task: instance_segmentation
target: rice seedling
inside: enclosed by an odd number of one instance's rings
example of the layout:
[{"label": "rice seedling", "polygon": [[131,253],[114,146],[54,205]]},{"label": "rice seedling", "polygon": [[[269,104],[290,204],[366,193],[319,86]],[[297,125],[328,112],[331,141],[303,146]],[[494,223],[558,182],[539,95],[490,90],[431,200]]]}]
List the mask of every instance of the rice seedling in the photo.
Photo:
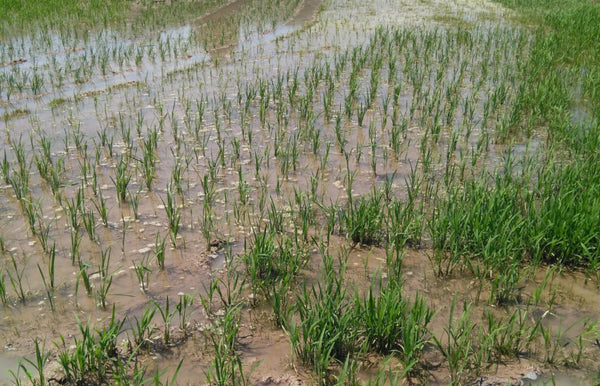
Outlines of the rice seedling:
[{"label": "rice seedling", "polygon": [[5,184],[10,184],[10,163],[7,158],[6,150],[4,150],[4,154],[1,167],[4,180]]},{"label": "rice seedling", "polygon": [[155,161],[156,155],[155,157],[153,145],[148,145],[146,141],[144,141],[143,152],[143,157],[140,161],[142,165],[141,170],[142,168],[145,183],[147,190],[152,191],[152,183],[155,178],[156,170]]},{"label": "rice seedling", "polygon": [[171,310],[170,305],[169,297],[167,295],[165,303],[163,308],[158,302],[153,302],[160,315],[163,323],[163,342],[167,347],[170,343],[171,335],[171,323],[177,312],[177,307],[175,310]]},{"label": "rice seedling", "polygon": [[357,373],[360,367],[360,363],[354,358],[347,356],[346,360],[345,360],[342,368],[336,378],[334,385],[338,385],[357,384],[358,382],[357,377]]},{"label": "rice seedling", "polygon": [[158,308],[155,304],[148,304],[145,308],[140,320],[134,316],[135,322],[135,326],[130,330],[133,336],[133,340],[136,347],[142,348],[147,348],[151,342],[150,338],[155,330],[155,327],[152,323],[155,314]]},{"label": "rice seedling", "polygon": [[0,270],[0,302],[1,300],[3,305],[6,305],[8,301],[8,295],[6,289],[6,279],[4,270],[3,268],[1,272]]},{"label": "rice seedling", "polygon": [[173,247],[177,247],[177,238],[179,231],[180,221],[181,217],[180,210],[175,197],[171,189],[171,185],[169,183],[167,186],[167,201],[166,203],[161,199],[167,215],[167,221],[169,232],[169,234]]},{"label": "rice seedling", "polygon": [[375,295],[375,282],[371,283],[368,294],[365,299],[361,299],[356,293],[354,297],[355,301],[356,313],[362,317],[361,324],[365,329],[365,336],[368,346],[372,349],[383,354],[387,354],[399,348],[401,335],[403,330],[402,322],[406,314],[407,305],[401,296],[402,288],[401,283],[389,284],[382,288],[382,280],[380,274],[377,282],[380,287],[379,294]]},{"label": "rice seedling", "polygon": [[574,366],[580,366],[583,358],[583,354],[586,343],[592,342],[592,337],[595,337],[598,333],[598,320],[594,320],[584,319],[583,322],[582,330],[571,340],[574,345],[576,349],[575,352],[570,352],[568,358],[565,359],[565,363]]},{"label": "rice seedling", "polygon": [[119,369],[118,365],[119,361],[117,348],[118,344],[117,340],[120,334],[123,332],[124,320],[117,320],[114,307],[106,326],[92,330],[89,321],[84,325],[77,316],[75,316],[80,335],[80,338],[74,337],[75,350],[70,350],[63,336],[60,337],[60,342],[54,344],[60,351],[58,361],[65,376],[66,381],[75,383],[93,380],[96,382],[103,382],[107,381],[113,372],[118,373]]},{"label": "rice seedling", "polygon": [[86,231],[90,241],[95,242],[97,242],[96,231],[96,219],[93,212],[91,211],[85,211],[85,208],[82,213],[82,220]]},{"label": "rice seedling", "polygon": [[[34,385],[46,385],[46,377],[44,373],[44,370],[50,357],[51,353],[45,350],[45,342],[40,346],[40,341],[37,339],[34,340],[35,350],[35,359],[33,360],[26,358],[23,359],[24,362],[19,361],[19,369],[23,369],[26,376],[29,381]],[[26,363],[30,366],[35,370],[36,374],[31,371],[27,369],[27,368]],[[18,379],[18,377],[13,374],[14,379]]]},{"label": "rice seedling", "polygon": [[[153,259],[160,272],[152,288],[187,293],[196,270],[211,269],[200,300],[213,328],[203,331],[212,347],[209,383],[249,383],[247,362],[253,342],[241,352],[237,336],[242,322],[262,311],[289,335],[296,363],[311,368],[318,383],[398,384],[403,377],[428,377],[424,349],[445,357],[437,371],[454,384],[468,382],[509,360],[526,357],[529,362],[552,362],[560,373],[565,363],[586,365],[586,343],[593,335],[593,322],[556,333],[560,318],[570,313],[559,275],[542,279],[532,272],[547,264],[584,270],[587,284],[598,277],[598,111],[598,7],[578,0],[561,3],[505,0],[457,10],[457,18],[414,16],[417,27],[406,28],[386,1],[372,0],[360,5],[373,10],[363,14],[338,2],[323,3],[319,10],[296,0],[233,2],[214,0],[208,2],[122,3],[64,5],[61,17],[46,2],[30,3],[19,10],[0,6],[0,102],[6,130],[2,174],[6,187],[0,212],[11,220],[2,226],[6,263],[0,271],[0,297],[5,301],[30,299],[27,277],[42,276],[37,288],[68,311],[89,312],[87,303],[58,302],[58,297],[82,286],[100,309],[107,307],[109,290],[147,288]],[[138,292],[127,306],[115,301],[117,316],[146,307],[130,340],[136,345],[96,360],[89,354],[90,366],[71,363],[71,342],[57,343],[69,382],[125,383],[160,382],[165,373],[157,369],[146,381],[144,362],[158,346],[149,343],[158,306]],[[433,314],[426,304],[446,295],[447,279],[460,283],[445,331],[432,338],[427,328]],[[196,322],[190,294],[160,311],[165,326],[176,317],[185,337],[199,334],[187,325]],[[110,247],[120,238],[123,259],[138,251],[144,258],[134,262],[135,275],[117,275],[110,266]],[[397,371],[382,361],[375,375],[362,364],[376,352],[390,354],[403,368]],[[55,257],[67,249],[76,272],[71,280],[63,276],[68,262]],[[401,281],[417,280],[427,289],[415,297]],[[165,222],[174,253],[165,270]],[[100,345],[91,326],[84,345],[90,353]],[[165,346],[189,344],[162,333]],[[538,308],[558,315],[536,323]],[[511,23],[498,23],[495,11],[511,14]],[[15,315],[28,315],[29,305],[16,305]],[[29,265],[26,257],[42,251],[41,260]],[[121,207],[106,205],[113,192]],[[439,318],[448,319],[448,308],[440,307]],[[119,227],[109,221],[112,215],[122,218]],[[253,322],[260,334],[268,328]],[[166,186],[166,197],[154,192]],[[202,240],[192,237],[199,226]],[[168,168],[159,162],[167,154]],[[300,370],[300,379],[313,377]]]},{"label": "rice seedling", "polygon": [[488,311],[485,314],[485,324],[482,326],[480,334],[484,334],[480,338],[482,349],[486,352],[485,359],[488,363],[493,363],[500,360],[504,357],[518,357],[522,353],[527,351],[537,337],[541,326],[539,323],[531,323],[529,308],[516,310],[506,318],[497,318],[492,312]]},{"label": "rice seedling", "polygon": [[130,226],[130,222],[125,220],[125,216],[121,216],[121,224],[123,224],[121,227],[121,252],[125,254],[125,238],[127,235],[127,230],[128,230]]},{"label": "rice seedling", "polygon": [[38,208],[38,211],[34,214],[38,218],[32,222],[37,226],[33,234],[38,236],[39,241],[43,251],[48,253],[50,249],[49,244],[49,237],[51,228],[51,224],[46,222],[42,220],[42,215]]},{"label": "rice seedling", "polygon": [[[115,382],[124,384],[129,383],[129,384],[138,385],[148,381],[145,377],[147,370],[147,366],[140,366],[138,359],[139,350],[135,348],[128,357],[122,358],[118,361],[115,364],[116,371],[113,372],[112,377]],[[162,375],[157,369],[159,376]],[[176,374],[172,379],[176,379]]]},{"label": "rice seedling", "polygon": [[13,253],[9,253],[10,261],[10,267],[6,270],[10,282],[12,287],[18,298],[22,303],[26,303],[26,292],[25,292],[23,280],[26,269],[27,259],[22,262],[22,267],[19,267],[19,263]]},{"label": "rice seedling", "polygon": [[203,288],[206,295],[199,294],[199,298],[201,303],[204,311],[209,317],[212,317],[214,313],[213,311],[215,294],[219,291],[218,288],[220,284],[220,280],[211,278],[208,285],[203,284]]},{"label": "rice seedling", "polygon": [[165,266],[165,246],[166,238],[161,239],[160,235],[161,234],[157,232],[155,241],[154,252],[154,256],[158,265],[159,269],[164,270]]},{"label": "rice seedling", "polygon": [[[165,386],[178,384],[177,383],[176,381],[180,370],[183,363],[183,358],[179,363],[172,376],[167,381],[163,383],[161,380],[161,378],[166,372],[167,369],[159,370],[159,368],[156,368],[154,375],[152,379],[155,385],[162,385],[164,384]],[[140,382],[141,383],[148,381],[148,379],[141,379]]]},{"label": "rice seedling", "polygon": [[88,296],[92,296],[92,290],[93,290],[89,275],[88,274],[87,270],[90,266],[80,262],[80,267],[75,287],[75,296],[77,296],[80,281],[80,279],[83,284],[85,289]]},{"label": "rice seedling", "polygon": [[174,185],[178,194],[183,197],[184,195],[183,184],[182,186],[183,180],[183,176],[184,170],[182,170],[182,166],[178,161],[174,166],[172,172],[171,180],[171,184],[169,185],[173,186]]},{"label": "rice seedling", "polygon": [[368,102],[363,105],[361,102],[359,106],[357,109],[357,114],[358,124],[361,128],[363,125],[363,121],[369,106]]},{"label": "rice seedling", "polygon": [[134,220],[138,220],[139,218],[139,205],[140,195],[139,191],[134,194],[133,195],[130,191],[129,195],[130,197],[130,202],[131,208],[133,212]]},{"label": "rice seedling", "polygon": [[383,239],[384,221],[383,204],[383,194],[378,190],[373,190],[368,197],[361,197],[358,202],[353,201],[349,201],[347,207],[342,213],[342,220],[348,236],[355,244],[358,243],[366,245],[379,244]]},{"label": "rice seedling", "polygon": [[191,315],[191,311],[190,309],[193,305],[194,300],[194,296],[189,294],[181,293],[179,295],[179,302],[176,307],[179,323],[179,329],[184,332],[188,331],[187,330],[188,324],[188,319]]},{"label": "rice seedling", "polygon": [[71,230],[78,230],[80,225],[78,215],[80,212],[82,213],[84,197],[83,189],[80,187],[75,198],[65,200],[63,206],[63,211],[67,214],[67,218],[68,224]]},{"label": "rice seedling", "polygon": [[279,245],[276,245],[275,234],[266,230],[256,235],[250,250],[245,253],[242,257],[248,273],[253,294],[253,301],[255,305],[263,296],[273,308],[275,324],[281,326],[286,318],[288,309],[288,293],[293,283],[295,277],[306,263],[304,251],[298,247],[294,248],[291,240],[286,238],[279,241]]},{"label": "rice seedling", "polygon": [[47,277],[42,269],[38,263],[37,267],[39,272],[41,276],[42,280],[48,299],[51,310],[54,311],[54,300],[55,278],[55,264],[56,250],[56,246],[54,243],[48,255],[48,268]]},{"label": "rice seedling", "polygon": [[357,350],[356,343],[356,332],[352,327],[355,323],[355,314],[351,312],[346,301],[345,290],[342,284],[345,261],[340,261],[340,267],[338,272],[333,271],[333,256],[323,255],[324,269],[323,276],[324,284],[317,283],[316,287],[308,289],[305,284],[298,296],[294,309],[304,322],[298,327],[291,318],[286,324],[285,329],[290,339],[294,355],[303,363],[310,366],[320,382],[327,381],[331,375],[329,371],[330,361],[337,360],[342,361]]},{"label": "rice seedling", "polygon": [[435,313],[428,308],[423,297],[417,294],[411,308],[406,317],[404,325],[402,327],[402,358],[404,366],[403,373],[409,375],[416,374],[420,370],[418,366],[426,347],[430,341],[428,326]]},{"label": "rice seedling", "polygon": [[220,385],[226,385],[232,383],[246,384],[247,380],[244,374],[240,355],[236,352],[235,347],[240,321],[239,317],[240,305],[226,308],[225,314],[215,325],[215,331],[210,335],[215,354],[212,367],[207,371],[204,372],[208,382]]},{"label": "rice seedling", "polygon": [[476,350],[471,340],[475,325],[469,318],[471,307],[470,305],[464,305],[463,311],[458,320],[454,320],[454,314],[456,310],[456,295],[451,304],[448,326],[444,330],[446,334],[446,342],[440,341],[437,337],[433,337],[434,342],[447,361],[450,378],[452,384],[461,384],[470,371],[478,368]]},{"label": "rice seedling", "polygon": [[246,283],[246,277],[239,273],[239,268],[242,263],[239,259],[235,259],[232,253],[231,246],[227,245],[224,252],[225,268],[225,273],[224,278],[219,278],[219,280],[211,284],[211,290],[217,293],[224,307],[238,306],[242,300],[242,291]]},{"label": "rice seedling", "polygon": [[[106,309],[108,293],[113,281],[113,276],[116,271],[110,272],[109,269],[111,254],[111,249],[109,246],[106,250],[101,250],[101,260],[98,268],[98,272],[100,277],[100,282],[95,288],[95,295],[98,304],[102,309]],[[85,280],[85,276],[81,278]],[[87,284],[86,287],[87,290]]]},{"label": "rice seedling", "polygon": [[72,265],[75,265],[75,261],[80,261],[80,246],[81,240],[83,236],[79,233],[77,229],[71,227],[70,232],[70,250],[69,254],[71,258]]},{"label": "rice seedling", "polygon": [[241,164],[238,169],[238,186],[239,200],[242,205],[246,205],[248,201],[249,197],[249,187],[248,183],[245,180],[244,181]]},{"label": "rice seedling", "polygon": [[108,216],[107,212],[106,203],[102,195],[102,193],[100,189],[98,192],[97,198],[97,202],[96,200],[92,200],[93,204],[96,208],[102,222],[105,227],[108,226]]},{"label": "rice seedling", "polygon": [[130,182],[132,177],[129,171],[128,159],[128,155],[122,155],[119,159],[116,166],[115,173],[115,177],[110,177],[114,184],[116,189],[117,198],[120,203],[124,203],[128,192],[127,188]]},{"label": "rice seedling", "polygon": [[142,292],[146,293],[149,285],[150,276],[153,271],[147,266],[148,262],[147,263],[147,258],[143,258],[139,263],[133,263],[133,267],[134,271]]}]

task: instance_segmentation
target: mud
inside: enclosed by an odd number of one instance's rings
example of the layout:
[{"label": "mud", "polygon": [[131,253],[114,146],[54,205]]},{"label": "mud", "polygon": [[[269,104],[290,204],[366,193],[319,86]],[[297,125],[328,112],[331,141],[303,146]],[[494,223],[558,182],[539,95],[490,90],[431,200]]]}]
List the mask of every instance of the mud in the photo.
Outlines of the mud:
[{"label": "mud", "polygon": [[[98,185],[106,203],[108,222],[103,226],[91,201],[85,205],[98,219],[94,229],[100,242],[91,241],[82,230],[80,253],[95,274],[103,251],[111,250],[110,270],[115,274],[107,303],[131,324],[152,300],[161,304],[178,298],[180,293],[203,294],[211,277],[223,274],[226,244],[234,256],[243,253],[246,238],[265,219],[260,194],[266,192],[282,210],[286,227],[291,227],[293,214],[288,210],[297,188],[308,193],[314,180],[319,180],[314,192],[323,202],[344,203],[347,199],[344,153],[337,147],[335,122],[324,120],[320,111],[314,119],[322,134],[316,154],[304,143],[297,169],[284,174],[285,163],[272,152],[282,138],[277,134],[274,103],[266,110],[268,126],[260,123],[258,103],[253,102],[245,126],[237,96],[255,79],[276,82],[278,77],[306,70],[313,63],[332,61],[346,49],[368,43],[378,27],[408,27],[445,33],[445,26],[465,23],[493,36],[486,20],[510,17],[510,12],[487,1],[335,1],[304,0],[291,7],[288,17],[273,16],[267,21],[249,10],[252,0],[237,0],[195,21],[147,36],[123,38],[109,32],[92,37],[78,50],[60,45],[56,35],[48,53],[27,49],[33,55],[0,63],[0,74],[8,77],[38,70],[47,84],[39,93],[27,88],[0,92],[0,116],[21,109],[30,109],[31,115],[6,118],[0,138],[2,149],[11,155],[15,144],[21,138],[29,155],[39,152],[38,133],[51,139],[53,160],[63,157],[65,165],[62,187],[65,198],[74,199],[81,184],[84,158],[98,161]],[[111,313],[98,308],[96,298],[87,296],[81,287],[75,292],[79,268],[71,264],[68,217],[32,164],[31,189],[57,249],[55,312],[51,312],[37,266],[47,263],[38,239],[33,236],[9,183],[0,187],[0,230],[5,247],[24,269],[25,303],[18,301],[12,292],[0,323],[0,372],[8,381],[7,369],[15,369],[17,358],[33,355],[35,337],[49,344],[61,337],[78,336],[75,317],[101,324]],[[359,125],[355,118],[342,124],[356,180],[351,194],[357,198],[388,181],[395,196],[407,198],[407,185],[412,169],[423,161],[423,127],[432,123],[424,113],[408,123],[400,154],[394,154],[386,144],[389,140],[379,107],[367,110],[365,121],[377,124],[379,148],[372,158],[368,124]],[[267,309],[245,307],[237,346],[252,385],[308,385],[316,383],[309,371],[294,361],[287,334],[275,326]],[[439,279],[431,267],[428,239],[422,245],[407,249],[403,262],[406,297],[424,294],[430,307],[437,311],[431,327],[434,334],[443,336],[453,295],[459,304],[472,303],[475,322],[482,322],[486,311],[503,316],[509,311],[488,301],[490,290],[464,271]],[[596,282],[580,272],[557,272],[546,287],[543,299],[555,298],[552,309],[540,302],[532,316],[555,330],[573,325],[564,338],[575,337],[582,319],[600,316],[600,294]],[[173,372],[183,358],[177,384],[195,384],[211,366],[212,350],[203,332],[209,320],[196,301],[189,336],[179,335],[179,344],[142,356],[143,363]],[[483,372],[476,384],[515,384],[532,372],[538,375],[535,382],[592,382],[600,348],[587,341],[583,369],[571,372],[542,365],[534,357],[505,362]],[[152,190],[148,192],[138,165],[131,164],[132,179],[128,190],[140,200],[137,209],[130,200],[119,205],[113,180],[118,156],[127,152],[127,130],[137,147],[150,128],[159,130],[158,164]],[[346,279],[359,291],[365,291],[377,273],[385,268],[385,250],[358,246],[350,252]],[[475,126],[472,136],[449,151],[452,130],[443,131],[432,156],[434,160],[429,178],[441,181],[445,160],[460,157],[479,145],[487,128]],[[536,134],[509,144],[493,140],[485,159],[472,170],[495,169],[508,148],[523,158],[541,148],[544,139]],[[220,135],[227,139],[226,160],[215,176],[213,233],[207,240],[202,237],[204,205],[207,199],[203,183],[210,166],[218,161]],[[169,243],[165,200],[177,167],[184,171],[183,188],[175,197],[181,210],[181,225],[175,248]],[[158,236],[166,239],[165,270],[159,270],[153,263],[147,290],[141,290],[133,267],[146,259],[151,262]],[[427,359],[431,369],[421,381],[427,384],[445,384],[450,380],[440,355],[431,346]],[[94,64],[87,73],[65,77],[63,84],[49,85],[56,73],[85,64],[95,54],[109,57],[106,69]],[[531,296],[544,278],[547,266],[532,270],[522,284],[523,299]],[[366,380],[373,374],[383,358],[368,357],[358,377]],[[316,282],[320,268],[319,261],[312,261],[302,274],[307,283]],[[247,130],[253,131],[253,145],[243,140],[235,159],[232,141]],[[302,119],[289,112],[290,136],[301,137]],[[405,116],[413,103],[413,89],[403,89],[400,101]],[[496,59],[506,64],[507,79],[515,73],[511,60],[518,48]],[[481,121],[486,97],[479,91],[473,121]],[[206,141],[204,150],[194,143],[193,124],[199,124],[200,141]],[[196,101],[208,101],[203,122],[199,121]],[[347,247],[348,241],[341,236],[332,242],[334,251]],[[447,127],[463,122],[466,112],[458,111]],[[343,106],[345,94],[337,93],[332,100],[336,109]],[[95,155],[93,147],[103,141],[101,133],[108,135],[111,149],[105,143]],[[72,142],[79,134],[87,143],[87,151]],[[474,86],[465,81],[460,91],[467,96]],[[331,149],[324,170],[321,166],[328,142]],[[349,69],[344,70],[337,85],[348,82]],[[91,183],[83,184],[86,197],[93,197]],[[137,64],[133,47],[145,47]],[[224,25],[217,35],[208,35],[219,23]],[[247,205],[233,207],[233,201],[247,200]],[[485,52],[473,62],[490,60]],[[3,266],[8,268],[9,254],[3,254]],[[100,286],[100,277],[92,275],[93,285]],[[159,51],[168,45],[166,57],[161,59]],[[303,78],[298,94],[306,92]],[[509,37],[513,26],[505,25]],[[315,225],[312,236],[320,235]]]}]

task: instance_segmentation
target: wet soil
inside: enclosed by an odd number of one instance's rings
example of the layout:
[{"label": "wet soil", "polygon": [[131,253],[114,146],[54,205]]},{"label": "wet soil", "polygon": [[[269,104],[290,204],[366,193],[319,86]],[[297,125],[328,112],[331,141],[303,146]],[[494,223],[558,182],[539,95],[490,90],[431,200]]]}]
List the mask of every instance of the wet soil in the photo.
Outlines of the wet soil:
[{"label": "wet soil", "polygon": [[[366,44],[378,28],[410,26],[428,31],[463,23],[487,31],[489,20],[501,19],[511,12],[485,1],[335,1],[303,0],[287,6],[290,12],[283,17],[273,16],[266,22],[249,10],[252,0],[238,0],[188,24],[152,35],[133,38],[106,36],[54,52],[40,52],[1,63],[0,74],[16,74],[40,66],[47,82],[56,75],[52,70],[82,63],[108,41],[115,52],[143,45],[147,50],[137,64],[131,52],[123,65],[110,58],[108,72],[96,65],[86,74],[65,78],[64,84],[46,87],[38,93],[26,89],[0,94],[0,116],[25,108],[32,113],[5,119],[0,149],[12,155],[15,143],[21,138],[30,157],[39,152],[39,132],[51,139],[53,160],[63,159],[66,173],[62,177],[63,197],[73,200],[81,184],[84,159],[93,157],[98,164],[98,185],[107,207],[107,224],[103,226],[91,198],[85,204],[97,217],[95,242],[82,231],[80,253],[92,273],[97,272],[102,252],[111,251],[110,268],[114,273],[108,301],[129,324],[153,301],[162,304],[185,293],[203,294],[212,276],[224,275],[224,250],[221,240],[229,245],[234,256],[243,253],[245,241],[264,218],[260,194],[263,190],[285,214],[284,223],[291,228],[289,206],[297,189],[310,192],[312,181],[317,177],[316,195],[326,202],[342,203],[347,200],[344,152],[336,147],[335,122],[316,117],[321,133],[320,148],[314,155],[305,143],[296,169],[284,174],[285,164],[272,153],[280,139],[275,128],[275,107],[267,108],[269,125],[261,124],[258,102],[254,102],[243,124],[241,105],[235,108],[240,89],[258,79],[270,84],[282,76],[305,70],[314,62],[333,60],[339,52]],[[80,267],[71,264],[69,227],[64,209],[32,166],[31,189],[57,249],[55,311],[51,312],[37,266],[48,263],[38,238],[34,236],[9,183],[0,186],[0,229],[5,251],[2,258],[5,273],[13,256],[22,267],[26,301],[21,302],[9,287],[9,302],[2,310],[0,368],[4,382],[20,357],[32,357],[35,337],[47,343],[47,348],[61,336],[71,338],[79,334],[75,318],[101,324],[110,314],[81,288],[75,293]],[[425,239],[420,247],[407,248],[403,263],[406,297],[422,294],[436,314],[431,325],[432,334],[443,336],[454,295],[458,304],[471,304],[474,321],[482,324],[485,311],[504,316],[525,304],[500,307],[489,301],[489,285],[477,281],[466,269],[440,279],[434,272],[430,259],[433,253]],[[237,346],[252,385],[308,385],[316,383],[309,371],[294,361],[287,333],[276,327],[267,306],[249,307],[250,298],[243,311]],[[407,197],[406,183],[426,144],[421,128],[431,122],[415,119],[408,122],[402,152],[390,157],[383,145],[372,159],[368,144],[369,128],[353,119],[344,124],[356,178],[351,194],[357,197],[390,180],[394,196]],[[600,313],[600,293],[596,282],[581,272],[557,271],[543,290],[542,300],[530,314],[555,330],[573,325],[564,339],[577,335],[585,318],[596,319]],[[213,353],[204,331],[210,320],[196,301],[187,335],[173,327],[177,344],[143,353],[141,363],[167,369],[167,377],[183,358],[177,384],[197,385],[211,365]],[[600,349],[592,340],[584,345],[582,370],[567,369],[568,353],[553,368],[534,357],[507,360],[477,375],[475,384],[516,384],[534,372],[537,382],[553,379],[558,384],[591,384]],[[160,133],[155,181],[151,192],[145,187],[142,172],[132,160],[130,193],[137,194],[138,208],[131,199],[119,204],[113,178],[119,156],[127,152],[127,128],[133,136],[136,147],[152,128]],[[378,271],[384,271],[385,249],[357,246],[350,252],[346,280],[358,291],[365,291]],[[208,240],[202,236],[206,190],[202,185],[211,165],[218,161],[220,135],[227,139],[227,160],[215,177],[215,198],[210,205],[214,215],[213,231]],[[165,201],[178,167],[184,172],[183,189],[175,195],[181,210],[181,227],[174,247],[169,242]],[[485,132],[477,127],[470,138],[449,153],[450,131],[443,132],[434,153],[433,179],[443,174],[443,161],[477,146]],[[426,357],[431,369],[415,383],[448,384],[449,374],[440,354],[432,346]],[[521,290],[523,299],[529,299],[544,279],[548,267],[534,267],[525,274]],[[494,168],[509,145],[497,141],[475,169]],[[146,290],[141,289],[133,267],[146,259],[152,271]],[[153,261],[157,237],[166,238],[165,270],[160,270]],[[535,152],[544,139],[537,136],[510,145],[524,153]],[[359,377],[366,380],[373,374],[383,358],[367,356]],[[318,279],[320,263],[312,260],[301,275],[309,283]],[[412,103],[412,90],[406,89],[399,98],[406,115]],[[299,136],[303,121],[290,112],[291,133]],[[196,101],[210,101],[210,108],[200,123]],[[381,125],[380,109],[368,109],[365,119]],[[332,252],[348,247],[348,240],[341,236],[332,241]],[[199,141],[206,141],[204,150],[192,142],[194,124],[199,124]],[[481,119],[485,98],[478,100],[474,121]],[[226,19],[228,24],[215,36],[206,34]],[[102,132],[108,135],[111,146],[103,144],[95,155],[93,148],[103,141]],[[506,62],[510,78],[512,52],[497,60]],[[89,182],[82,187],[87,197],[96,197]],[[335,94],[334,105],[341,108],[345,95]],[[88,144],[82,147],[71,140],[80,134]],[[165,44],[170,50],[165,59],[156,59]],[[338,83],[346,83],[350,72],[345,69]],[[332,151],[321,169],[327,143]],[[246,129],[255,133],[252,145],[247,139]],[[534,351],[542,352],[544,342],[536,342]],[[455,122],[462,122],[466,113],[456,113]],[[99,287],[101,278],[92,274],[92,283]],[[388,134],[380,134],[379,142],[388,141]],[[317,236],[322,223],[310,230]],[[232,204],[246,199],[247,204],[239,207]],[[462,89],[466,95],[471,88],[466,82]],[[235,138],[242,143],[236,151]]]}]

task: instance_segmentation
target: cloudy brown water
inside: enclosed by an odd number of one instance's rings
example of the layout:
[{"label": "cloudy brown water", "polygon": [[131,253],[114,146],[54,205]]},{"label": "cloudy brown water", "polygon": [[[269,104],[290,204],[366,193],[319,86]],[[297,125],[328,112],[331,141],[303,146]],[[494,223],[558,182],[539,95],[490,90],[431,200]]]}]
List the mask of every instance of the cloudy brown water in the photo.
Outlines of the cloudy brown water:
[{"label": "cloudy brown water", "polygon": [[[0,112],[5,117],[0,139],[12,172],[17,169],[17,143],[21,143],[29,164],[32,211],[38,216],[31,226],[9,181],[1,181],[0,232],[3,243],[3,270],[8,299],[0,326],[0,368],[6,382],[19,357],[33,357],[35,337],[45,343],[55,360],[60,336],[71,342],[79,333],[75,317],[99,326],[106,322],[113,307],[128,329],[152,302],[175,305],[184,293],[195,297],[185,334],[172,322],[173,343],[160,346],[161,323],[156,315],[155,349],[139,353],[141,364],[165,370],[166,380],[183,360],[177,384],[201,384],[213,363],[214,351],[206,333],[215,317],[206,315],[199,299],[213,278],[226,278],[227,258],[238,258],[252,239],[253,231],[268,222],[268,210],[276,208],[286,232],[298,234],[297,197],[312,197],[311,211],[318,212],[307,231],[310,260],[299,274],[308,285],[317,283],[322,269],[318,248],[327,227],[326,216],[315,203],[341,205],[388,183],[392,196],[405,199],[410,196],[410,180],[417,170],[430,190],[440,191],[449,165],[467,164],[466,175],[499,168],[506,153],[524,159],[540,150],[545,139],[541,133],[505,142],[497,127],[518,89],[516,57],[526,51],[531,37],[510,20],[511,13],[488,1],[281,1],[281,13],[266,1],[239,0],[183,25],[132,39],[107,32],[85,42],[78,51],[38,52],[24,62],[2,65],[0,74],[13,75],[36,68],[45,85],[38,94],[30,88],[0,93]],[[461,306],[472,303],[472,320],[483,325],[485,312],[504,317],[526,303],[504,308],[490,302],[489,288],[464,268],[440,279],[432,266],[430,241],[425,231],[420,244],[405,248],[402,266],[406,299],[421,293],[435,314],[429,329],[443,340],[453,296]],[[252,305],[254,297],[246,283],[236,347],[251,385],[295,385],[316,383],[313,373],[295,360],[286,331],[276,327],[269,304]],[[586,321],[600,315],[598,283],[579,272],[556,272],[546,286],[530,317],[556,333],[570,326],[563,339],[576,338]],[[344,111],[354,56],[377,46],[386,28],[399,28],[407,45],[396,54],[397,68],[382,67],[373,104],[365,108],[363,123],[355,111],[336,124],[335,115]],[[576,373],[544,364],[532,354],[485,368],[478,379],[489,384],[516,384],[528,373],[536,372],[546,381],[555,372],[557,383],[564,378],[591,385],[600,349],[586,341],[581,368]],[[336,233],[327,247],[333,256],[350,250],[345,278],[350,293],[366,293],[377,272],[385,272],[386,248],[356,245]],[[424,351],[429,368],[416,382],[445,385],[450,378],[442,356],[431,342]],[[60,200],[40,174],[33,158],[43,159],[42,142],[48,140],[53,168],[60,168]],[[435,107],[435,89],[451,90],[455,82],[458,104],[435,136],[434,111],[449,111],[445,102]],[[53,312],[39,271],[46,272],[49,250],[41,245],[44,232],[56,252],[54,307]],[[311,98],[306,97],[313,79],[337,62],[346,64],[332,81],[331,117],[326,117],[327,84],[320,78]],[[156,134],[156,164],[150,191],[143,173],[144,144]],[[519,291],[523,300],[531,297],[545,277],[546,266],[526,272]],[[110,256],[111,283],[105,309],[99,307],[101,256]],[[85,198],[79,231],[72,230],[65,207],[75,202],[79,190]],[[120,159],[126,159],[129,180],[125,202],[119,203],[115,180]],[[368,355],[357,377],[365,381],[374,376],[384,357]],[[371,68],[362,68],[359,77],[358,109],[369,93]],[[167,211],[169,194],[180,217],[178,234],[171,239]],[[165,268],[160,269],[156,260],[157,240],[165,242]],[[493,97],[505,98],[489,116],[490,126],[482,125]],[[92,295],[87,295],[81,278],[82,266],[91,277]],[[8,277],[22,277],[24,302]],[[141,265],[149,269],[142,289],[135,270]],[[72,235],[80,238],[77,259],[71,255]],[[130,330],[118,337],[125,353]],[[57,364],[50,364],[47,373],[60,378]],[[105,65],[88,63],[95,55],[106,60]],[[94,218],[92,236],[82,222]],[[543,342],[535,341],[533,352],[543,352]],[[396,102],[390,102],[396,85],[401,83]],[[52,83],[60,72],[66,74],[62,84]],[[105,203],[107,223],[102,223],[102,199]],[[396,359],[388,364],[394,369],[403,369]],[[278,81],[286,91],[275,96]],[[472,31],[467,38],[456,27]],[[393,138],[392,126],[402,131]],[[349,170],[354,179],[349,189]]]}]

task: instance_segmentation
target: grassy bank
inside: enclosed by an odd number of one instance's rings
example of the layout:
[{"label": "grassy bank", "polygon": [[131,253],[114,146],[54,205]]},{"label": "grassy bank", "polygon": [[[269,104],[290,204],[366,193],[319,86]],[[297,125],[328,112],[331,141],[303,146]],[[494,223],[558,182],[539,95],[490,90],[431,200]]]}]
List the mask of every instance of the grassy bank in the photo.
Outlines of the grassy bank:
[{"label": "grassy bank", "polygon": [[204,15],[227,2],[223,0],[193,1],[169,1],[165,2],[152,0],[110,0],[106,1],[90,0],[77,1],[73,0],[47,0],[37,1],[16,0],[0,2],[0,37],[12,37],[34,33],[38,30],[59,33],[65,33],[65,31],[77,30],[81,33],[98,31],[104,28],[111,28],[121,31],[129,30],[135,33],[139,33],[148,30],[155,30],[171,24],[179,24]]}]

